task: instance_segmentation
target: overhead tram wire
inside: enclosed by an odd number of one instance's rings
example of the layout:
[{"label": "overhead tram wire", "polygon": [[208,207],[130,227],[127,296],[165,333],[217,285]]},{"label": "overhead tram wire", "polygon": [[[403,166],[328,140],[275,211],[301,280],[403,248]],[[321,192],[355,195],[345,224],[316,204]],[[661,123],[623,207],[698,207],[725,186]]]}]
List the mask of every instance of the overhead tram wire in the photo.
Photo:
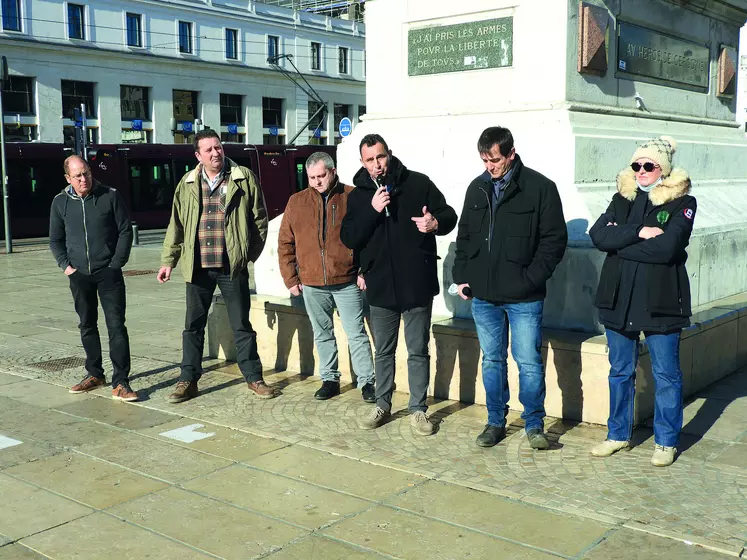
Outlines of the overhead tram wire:
[{"label": "overhead tram wire", "polygon": [[[112,30],[120,32],[126,35],[127,31],[127,27],[107,26],[98,24],[84,23],[85,28],[97,30]],[[143,38],[158,35],[173,37],[178,37],[178,33],[159,31],[153,31],[141,29]],[[39,18],[23,17],[22,20],[27,21],[33,21],[45,23],[52,23],[67,26],[68,22],[57,20],[51,20]],[[246,44],[252,44],[267,45],[266,41],[246,40],[241,39],[239,43]],[[92,41],[88,39],[81,39],[81,41],[88,41],[93,43],[122,45],[122,42]],[[199,36],[200,39],[214,41],[225,41],[225,37],[215,37]],[[55,36],[32,35],[27,33],[23,34],[32,37],[66,40]],[[362,50],[350,47],[351,53],[362,52]],[[220,48],[219,50],[207,50],[204,52],[225,52]],[[307,58],[313,58],[309,55],[298,55],[296,56]],[[267,53],[257,53],[251,52],[247,54],[258,54],[263,56]],[[139,47],[142,48],[160,48],[157,46],[151,46],[149,47]],[[237,31],[246,31],[241,29],[237,29]],[[346,45],[338,45],[344,47]]]},{"label": "overhead tram wire", "polygon": [[[172,42],[153,46],[135,47],[146,51],[149,49],[167,49],[172,46],[177,47],[179,43],[178,39]],[[51,42],[47,44],[57,44],[71,46],[68,41],[57,36],[50,36],[34,35],[33,37],[41,39],[54,39],[54,43]],[[81,40],[94,45],[116,45],[120,47],[130,47],[120,41],[102,41],[98,40],[94,41],[86,40]],[[247,51],[245,50],[240,53],[247,56],[258,56],[266,59],[268,53],[256,51]],[[200,48],[198,52],[211,53],[225,53],[225,49],[210,49]],[[310,59],[315,58],[308,54],[293,54],[294,58],[306,58]],[[209,38],[197,37],[202,40],[217,40],[224,41],[224,38]],[[351,62],[362,61],[365,59],[351,56]],[[337,59],[334,55],[327,57],[322,57],[322,60],[330,59],[336,61]],[[180,53],[183,54],[190,54],[199,59],[199,55],[192,53]],[[131,51],[119,49],[118,52],[128,53]],[[350,49],[351,54],[360,51]],[[203,60],[203,62],[216,62],[211,60]],[[10,39],[15,40],[12,36]]]}]

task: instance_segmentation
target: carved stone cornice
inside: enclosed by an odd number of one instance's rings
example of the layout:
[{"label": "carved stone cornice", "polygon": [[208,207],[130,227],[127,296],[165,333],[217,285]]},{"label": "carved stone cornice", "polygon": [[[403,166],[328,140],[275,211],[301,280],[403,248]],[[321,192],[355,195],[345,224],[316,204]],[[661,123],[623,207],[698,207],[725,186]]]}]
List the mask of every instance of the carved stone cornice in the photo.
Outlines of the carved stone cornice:
[{"label": "carved stone cornice", "polygon": [[733,24],[741,28],[747,19],[747,0],[668,0],[669,2],[690,10],[727,23]]}]

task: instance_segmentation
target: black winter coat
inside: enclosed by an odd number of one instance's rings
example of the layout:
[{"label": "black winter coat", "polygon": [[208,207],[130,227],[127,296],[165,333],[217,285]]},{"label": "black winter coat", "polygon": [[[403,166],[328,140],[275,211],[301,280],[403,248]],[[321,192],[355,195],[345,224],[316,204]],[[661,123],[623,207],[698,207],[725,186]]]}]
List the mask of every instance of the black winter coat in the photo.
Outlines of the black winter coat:
[{"label": "black winter coat", "polygon": [[456,255],[452,276],[456,284],[468,283],[474,297],[497,303],[514,303],[536,301],[546,296],[546,283],[563,257],[567,244],[567,231],[561,202],[556,185],[538,172],[524,166],[517,154],[514,161],[511,179],[501,200],[496,207],[492,180],[487,172],[475,179],[468,187],[458,229]]},{"label": "black winter coat", "polygon": [[[687,327],[691,313],[691,298],[689,280],[685,265],[687,258],[686,248],[689,242],[697,206],[695,198],[687,194],[692,186],[686,171],[674,169],[671,174],[648,194],[649,203],[641,219],[629,221],[636,199],[640,196],[633,171],[627,168],[617,177],[618,189],[607,210],[590,229],[589,234],[595,246],[607,254],[600,276],[595,303],[599,310],[600,321],[605,327],[617,330],[667,332]],[[643,240],[638,235],[643,226],[658,227],[665,232],[654,238]],[[607,226],[614,222],[618,226]]]},{"label": "black winter coat", "polygon": [[[409,170],[396,158],[392,156],[387,178],[394,183],[388,208],[392,216],[386,217],[385,212],[378,213],[371,203],[377,187],[364,167],[354,177],[354,188],[349,195],[346,215],[343,220],[340,234],[342,242],[349,248],[354,250],[367,286],[367,299],[371,305],[399,311],[430,305],[439,291],[437,271],[437,255],[435,235],[446,235],[454,229],[457,219],[454,209],[448,206],[443,195],[426,175]],[[438,220],[438,230],[434,233],[420,233],[411,218],[423,216],[423,206]]]},{"label": "black winter coat", "polygon": [[131,224],[124,201],[119,192],[96,181],[90,193],[83,199],[77,196],[70,185],[53,199],[50,214],[50,247],[59,267],[64,271],[69,264],[86,276],[106,267],[121,269],[128,261],[132,243],[132,235]]}]

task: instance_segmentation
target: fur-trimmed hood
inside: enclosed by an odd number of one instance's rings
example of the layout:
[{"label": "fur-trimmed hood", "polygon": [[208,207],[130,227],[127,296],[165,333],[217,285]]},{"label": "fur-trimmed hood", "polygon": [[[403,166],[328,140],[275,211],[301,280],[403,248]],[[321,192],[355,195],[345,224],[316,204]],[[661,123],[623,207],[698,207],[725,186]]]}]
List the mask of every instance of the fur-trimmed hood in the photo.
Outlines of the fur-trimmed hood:
[{"label": "fur-trimmed hood", "polygon": [[[649,198],[654,206],[660,206],[690,193],[691,187],[691,182],[688,172],[681,168],[675,168],[668,177],[664,178],[656,187],[649,192]],[[617,188],[620,195],[632,202],[637,196],[638,188],[635,177],[635,172],[630,168],[626,168],[619,173],[617,177]]]}]

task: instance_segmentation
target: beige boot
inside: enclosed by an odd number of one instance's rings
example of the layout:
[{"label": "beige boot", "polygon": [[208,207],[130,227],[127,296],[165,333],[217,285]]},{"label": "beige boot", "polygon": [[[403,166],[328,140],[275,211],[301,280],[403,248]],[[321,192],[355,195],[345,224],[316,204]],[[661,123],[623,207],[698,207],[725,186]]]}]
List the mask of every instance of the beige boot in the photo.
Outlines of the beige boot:
[{"label": "beige boot", "polygon": [[599,457],[607,457],[621,450],[629,450],[630,446],[628,441],[622,441],[610,440],[608,439],[592,448],[590,452],[592,456]]},{"label": "beige boot", "polygon": [[671,465],[674,461],[677,450],[676,448],[663,446],[656,444],[654,452],[652,456],[651,463],[653,466],[660,467],[666,467]]}]

